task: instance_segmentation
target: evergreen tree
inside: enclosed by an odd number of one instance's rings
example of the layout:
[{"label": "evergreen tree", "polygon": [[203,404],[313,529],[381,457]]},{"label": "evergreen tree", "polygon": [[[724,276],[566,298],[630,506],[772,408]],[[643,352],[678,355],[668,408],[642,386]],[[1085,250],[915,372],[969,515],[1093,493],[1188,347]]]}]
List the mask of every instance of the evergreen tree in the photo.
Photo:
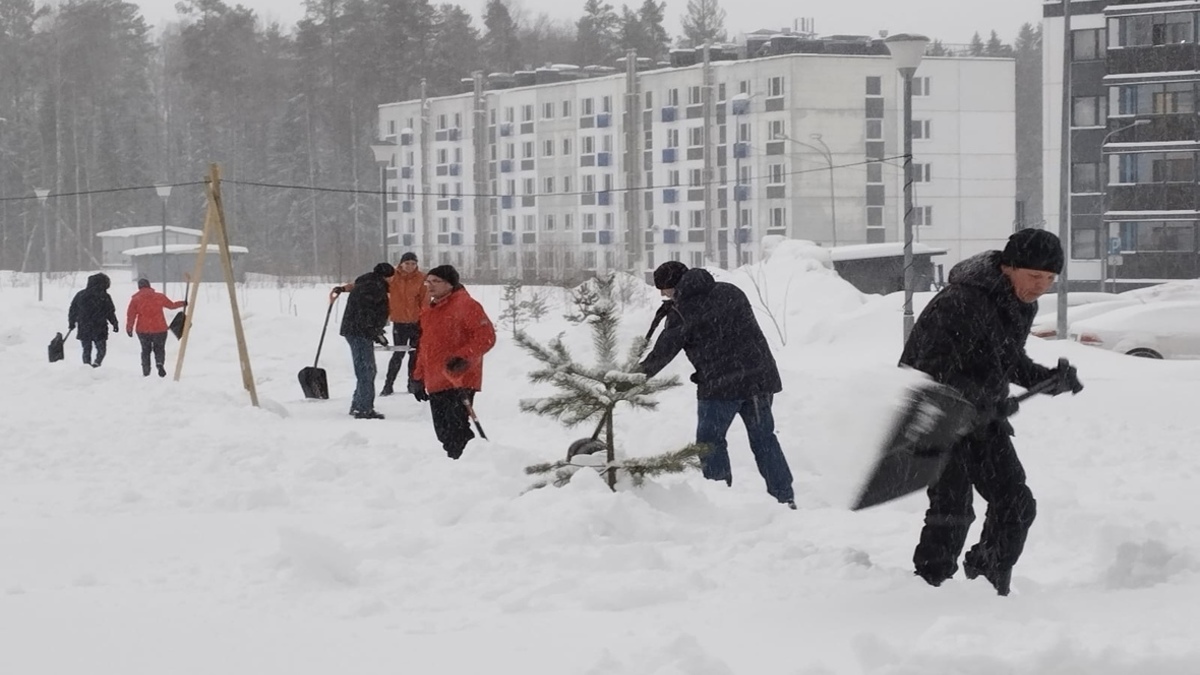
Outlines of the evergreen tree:
[{"label": "evergreen tree", "polygon": [[501,302],[502,310],[498,318],[499,324],[509,326],[514,337],[514,339],[530,317],[527,304],[520,299],[523,286],[521,280],[513,280],[505,284]]},{"label": "evergreen tree", "polygon": [[1010,57],[1013,55],[1012,48],[1001,41],[996,31],[992,30],[984,49],[984,55],[991,57]]},{"label": "evergreen tree", "polygon": [[724,24],[726,16],[725,10],[720,7],[718,0],[688,0],[686,13],[681,19],[684,37],[687,43],[694,47],[700,47],[707,43],[725,42],[726,38]]},{"label": "evergreen tree", "polygon": [[645,0],[638,10],[638,20],[645,43],[637,48],[639,56],[645,56],[657,61],[665,59],[669,48],[670,38],[664,26],[666,1],[660,3],[653,0]]},{"label": "evergreen tree", "polygon": [[533,65],[557,63],[567,63],[573,61],[576,55],[576,27],[574,22],[552,19],[548,13],[541,13],[531,20],[517,23],[520,47],[520,62]]},{"label": "evergreen tree", "polygon": [[619,34],[621,22],[612,5],[598,0],[585,0],[584,13],[577,23],[577,60],[582,65],[609,64],[616,58],[619,44]]},{"label": "evergreen tree", "polygon": [[942,41],[939,39],[935,39],[930,46],[927,53],[930,56],[946,56],[948,52]]},{"label": "evergreen tree", "polygon": [[443,4],[438,6],[434,12],[432,23],[432,34],[428,42],[429,54],[424,72],[431,95],[436,96],[452,94],[458,91],[461,78],[467,77],[482,65],[481,40],[478,30],[474,27],[472,16],[459,5]]},{"label": "evergreen tree", "polygon": [[519,69],[521,65],[518,61],[520,47],[517,35],[517,26],[511,15],[508,7],[503,0],[489,0],[485,6],[484,19],[485,30],[481,51],[484,63],[488,64],[488,68],[494,71],[511,71]]},{"label": "evergreen tree", "polygon": [[978,32],[975,32],[973,36],[968,48],[968,52],[970,56],[983,56],[985,51],[985,46]]}]

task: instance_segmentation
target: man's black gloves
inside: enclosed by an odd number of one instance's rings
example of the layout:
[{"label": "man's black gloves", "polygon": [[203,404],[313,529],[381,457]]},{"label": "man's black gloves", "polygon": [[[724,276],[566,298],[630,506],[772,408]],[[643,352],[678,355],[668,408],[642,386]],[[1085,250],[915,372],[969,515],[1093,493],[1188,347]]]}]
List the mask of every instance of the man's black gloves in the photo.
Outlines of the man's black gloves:
[{"label": "man's black gloves", "polygon": [[1059,367],[1052,370],[1051,374],[1056,380],[1055,386],[1049,393],[1055,396],[1069,392],[1073,394],[1078,394],[1084,388],[1077,375],[1077,369],[1073,366],[1068,366],[1065,368]]},{"label": "man's black gloves", "polygon": [[469,362],[464,358],[455,356],[448,359],[445,364],[445,367],[448,372],[452,374],[458,374],[467,370],[469,366]]},{"label": "man's black gloves", "polygon": [[997,418],[1003,419],[1018,413],[1020,405],[1018,400],[1014,397],[1009,397],[998,402],[995,407],[994,413]]},{"label": "man's black gloves", "polygon": [[374,337],[374,342],[384,347],[388,347],[389,343],[384,333],[382,331]]},{"label": "man's black gloves", "polygon": [[413,395],[418,402],[425,402],[429,400],[429,396],[425,389],[423,382],[415,380],[409,382],[408,387],[409,393]]},{"label": "man's black gloves", "polygon": [[332,289],[331,293],[336,296],[337,295],[339,295],[344,292],[345,289],[341,286],[336,286]]}]

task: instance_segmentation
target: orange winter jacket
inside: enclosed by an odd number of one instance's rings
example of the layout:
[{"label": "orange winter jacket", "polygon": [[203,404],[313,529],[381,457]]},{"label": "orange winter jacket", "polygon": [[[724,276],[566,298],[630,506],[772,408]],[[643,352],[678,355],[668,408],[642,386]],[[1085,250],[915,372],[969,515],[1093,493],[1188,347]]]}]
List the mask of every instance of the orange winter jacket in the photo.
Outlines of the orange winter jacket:
[{"label": "orange winter jacket", "polygon": [[425,274],[418,270],[408,275],[397,268],[395,273],[389,279],[389,311],[390,319],[396,323],[418,323],[422,311],[430,305],[429,293],[425,285]]},{"label": "orange winter jacket", "polygon": [[[493,325],[480,304],[470,296],[464,288],[459,287],[444,298],[425,309],[420,318],[421,341],[413,378],[423,382],[428,394],[455,388],[463,388],[481,391],[483,355],[494,346],[496,337]],[[463,373],[451,374],[446,369],[446,362],[453,357],[467,359],[468,367]]]},{"label": "orange winter jacket", "polygon": [[150,288],[141,288],[131,298],[127,311],[126,328],[127,332],[136,332],[142,334],[165,333],[169,328],[163,316],[163,310],[168,309],[177,309],[184,306],[184,301],[172,301],[166,296]]}]

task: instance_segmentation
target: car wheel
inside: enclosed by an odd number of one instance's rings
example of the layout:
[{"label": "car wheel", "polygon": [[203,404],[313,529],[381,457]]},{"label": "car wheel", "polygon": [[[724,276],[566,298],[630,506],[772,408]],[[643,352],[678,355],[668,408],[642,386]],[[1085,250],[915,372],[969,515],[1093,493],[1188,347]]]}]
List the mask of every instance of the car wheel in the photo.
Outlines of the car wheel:
[{"label": "car wheel", "polygon": [[1163,360],[1162,355],[1155,351],[1150,349],[1139,348],[1127,352],[1127,355],[1138,357]]}]

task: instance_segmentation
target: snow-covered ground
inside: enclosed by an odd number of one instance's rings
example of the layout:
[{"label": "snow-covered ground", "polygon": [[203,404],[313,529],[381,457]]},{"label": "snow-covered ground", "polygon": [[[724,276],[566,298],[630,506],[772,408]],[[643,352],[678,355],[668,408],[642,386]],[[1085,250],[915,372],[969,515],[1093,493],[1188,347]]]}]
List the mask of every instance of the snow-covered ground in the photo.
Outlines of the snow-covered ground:
[{"label": "snow-covered ground", "polygon": [[[322,356],[334,398],[304,401],[295,374],[312,361],[325,312],[327,288],[253,285],[238,290],[261,409],[242,390],[227,293],[209,283],[196,299],[195,326],[180,382],[141,377],[135,340],[114,334],[102,369],[84,367],[73,337],[62,363],[46,363],[46,342],[65,327],[66,307],[87,274],[51,281],[40,304],[30,277],[0,272],[0,618],[0,674],[234,674],[507,673],[561,675],[1195,673],[1200,666],[1200,511],[1197,507],[1200,363],[1137,360],[1071,344],[1031,340],[1030,352],[1045,364],[1067,355],[1088,387],[1081,396],[1030,400],[1013,422],[1039,512],[1009,598],[999,598],[985,582],[957,578],[935,590],[911,575],[910,559],[926,502],[921,494],[856,514],[847,510],[855,474],[895,385],[901,328],[898,302],[859,294],[821,264],[819,255],[789,241],[763,269],[717,274],[748,289],[764,312],[759,320],[776,350],[786,388],[774,405],[781,441],[796,476],[798,511],[787,511],[766,495],[738,421],[729,434],[735,479],[732,489],[688,474],[613,493],[585,471],[566,488],[529,491],[523,466],[562,458],[570,441],[591,432],[519,412],[517,400],[538,394],[524,377],[535,365],[502,328],[475,407],[492,441],[472,441],[461,461],[448,461],[434,437],[427,407],[407,395],[377,400],[384,422],[347,417],[353,381],[348,350],[337,334],[340,302]],[[658,412],[618,411],[615,433],[627,455],[652,454],[680,447],[694,434],[694,387],[686,385],[663,394]],[[563,331],[578,357],[589,354],[588,334],[562,320],[564,292],[548,289],[552,312],[529,331],[544,341]],[[626,338],[645,332],[658,300],[647,287],[628,301],[622,319]],[[117,275],[112,292],[121,322],[133,284]],[[470,288],[495,318],[502,289]],[[682,355],[667,374],[691,374]],[[169,375],[179,343],[168,344]]]}]

